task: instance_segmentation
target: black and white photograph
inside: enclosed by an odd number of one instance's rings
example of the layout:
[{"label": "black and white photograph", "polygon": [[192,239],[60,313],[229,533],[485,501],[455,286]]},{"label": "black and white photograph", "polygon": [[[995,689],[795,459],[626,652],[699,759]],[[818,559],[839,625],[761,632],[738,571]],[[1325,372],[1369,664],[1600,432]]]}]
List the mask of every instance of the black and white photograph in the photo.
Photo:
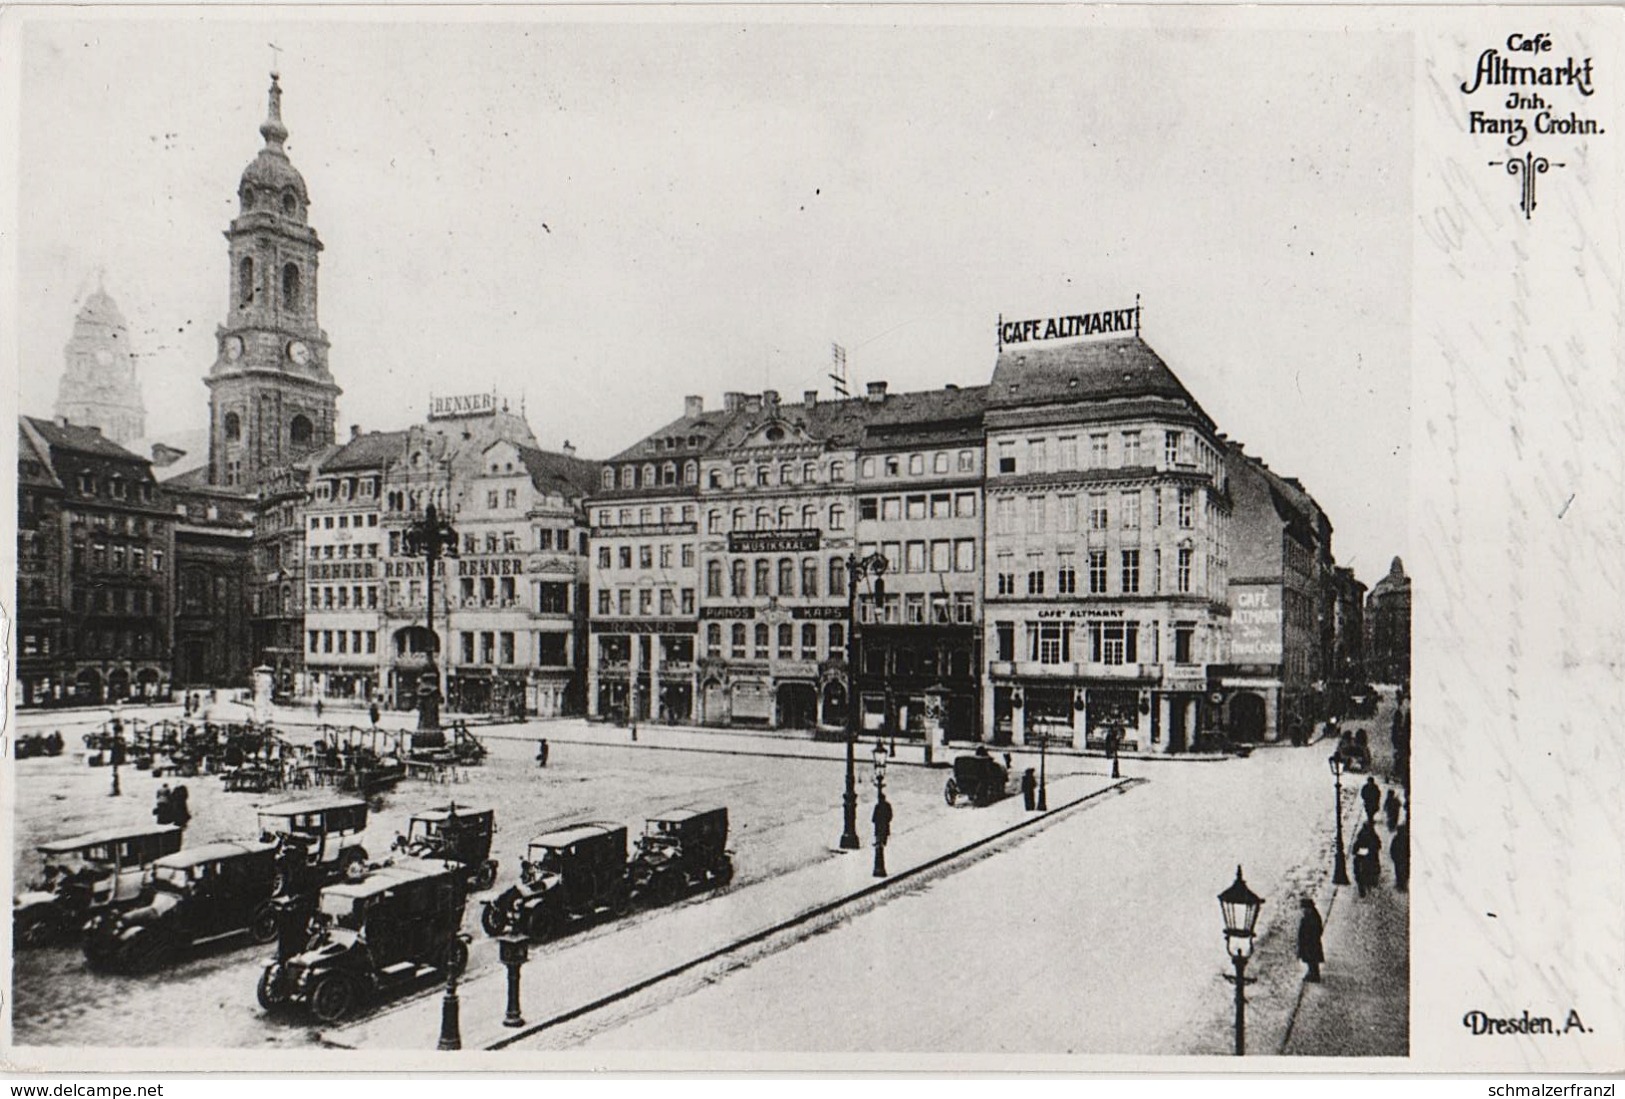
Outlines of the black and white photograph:
[{"label": "black and white photograph", "polygon": [[610,6],[606,8],[14,8],[4,16],[6,365],[18,415],[7,697],[5,812],[14,907],[4,1019],[12,1069],[454,1068],[478,1052],[483,1067],[1380,1071],[1621,1068],[1619,751],[1620,453],[1619,11],[1147,8]]}]

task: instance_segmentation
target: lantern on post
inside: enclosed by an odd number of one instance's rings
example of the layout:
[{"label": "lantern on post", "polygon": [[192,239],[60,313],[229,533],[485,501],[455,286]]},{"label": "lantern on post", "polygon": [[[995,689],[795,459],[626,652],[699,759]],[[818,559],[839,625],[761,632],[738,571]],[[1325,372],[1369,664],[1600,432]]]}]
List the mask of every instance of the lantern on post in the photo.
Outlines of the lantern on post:
[{"label": "lantern on post", "polygon": [[1239,1056],[1245,1053],[1245,985],[1251,982],[1245,976],[1245,969],[1253,951],[1256,922],[1264,899],[1253,892],[1245,883],[1240,865],[1238,865],[1235,881],[1218,896],[1224,923],[1224,932],[1227,952],[1234,968],[1234,975],[1227,978],[1233,981],[1235,988],[1235,1054]]}]

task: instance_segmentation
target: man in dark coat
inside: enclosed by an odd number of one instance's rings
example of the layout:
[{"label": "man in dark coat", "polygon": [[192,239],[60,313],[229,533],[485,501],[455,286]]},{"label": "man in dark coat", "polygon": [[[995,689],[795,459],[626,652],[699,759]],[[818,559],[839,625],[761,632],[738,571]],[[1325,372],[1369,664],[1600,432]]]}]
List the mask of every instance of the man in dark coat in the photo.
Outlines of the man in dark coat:
[{"label": "man in dark coat", "polygon": [[549,751],[548,741],[544,738],[539,740],[536,760],[539,767],[544,768],[547,766]]},{"label": "man in dark coat", "polygon": [[1409,860],[1408,821],[1397,828],[1390,844],[1390,853],[1393,863],[1397,891],[1404,892],[1408,890]]},{"label": "man in dark coat", "polygon": [[1376,887],[1380,878],[1380,866],[1381,844],[1373,820],[1369,819],[1361,827],[1353,846],[1354,874],[1360,896],[1365,896],[1368,889]]},{"label": "man in dark coat", "polygon": [[1368,819],[1374,820],[1381,806],[1382,796],[1381,791],[1373,776],[1369,775],[1361,790],[1361,795]]},{"label": "man in dark coat", "polygon": [[877,846],[884,846],[889,838],[893,816],[893,811],[889,801],[885,798],[884,794],[880,794],[872,816],[874,831],[875,842]]},{"label": "man in dark coat", "polygon": [[1320,966],[1325,961],[1322,940],[1324,927],[1322,919],[1312,899],[1306,896],[1301,899],[1302,914],[1298,931],[1298,957],[1309,966],[1305,979],[1310,982],[1320,982]]},{"label": "man in dark coat", "polygon": [[157,790],[153,816],[159,826],[173,824],[172,793],[166,782]]},{"label": "man in dark coat", "polygon": [[1401,803],[1397,791],[1391,787],[1386,794],[1383,807],[1388,827],[1392,831],[1398,828],[1401,812]]},{"label": "man in dark coat", "polygon": [[1025,810],[1034,811],[1037,783],[1033,768],[1028,768],[1024,771],[1021,781],[1021,789]]},{"label": "man in dark coat", "polygon": [[379,722],[381,714],[378,703],[375,701],[369,706],[369,714],[372,725],[376,728]]}]

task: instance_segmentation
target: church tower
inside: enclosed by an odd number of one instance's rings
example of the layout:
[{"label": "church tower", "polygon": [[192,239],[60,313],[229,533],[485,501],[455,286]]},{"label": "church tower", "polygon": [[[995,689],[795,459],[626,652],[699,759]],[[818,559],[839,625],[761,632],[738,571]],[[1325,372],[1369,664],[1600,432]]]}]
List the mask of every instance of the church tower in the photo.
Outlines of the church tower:
[{"label": "church tower", "polygon": [[229,304],[226,322],[217,328],[218,354],[206,382],[210,390],[210,483],[251,489],[272,472],[335,442],[336,397],[341,393],[328,368],[328,339],[318,323],[318,258],[323,246],[308,222],[309,197],[304,180],[290,162],[283,145],[289,133],[281,120],[281,91],[278,74],[272,72],[267,117],[259,129],[266,143],[242,174],[238,194],[241,209],[227,231]]},{"label": "church tower", "polygon": [[60,383],[55,414],[79,425],[98,427],[106,438],[122,446],[145,436],[145,410],[125,320],[116,304],[98,280],[97,290],[87,299],[76,318],[72,335],[64,350],[65,371]]}]

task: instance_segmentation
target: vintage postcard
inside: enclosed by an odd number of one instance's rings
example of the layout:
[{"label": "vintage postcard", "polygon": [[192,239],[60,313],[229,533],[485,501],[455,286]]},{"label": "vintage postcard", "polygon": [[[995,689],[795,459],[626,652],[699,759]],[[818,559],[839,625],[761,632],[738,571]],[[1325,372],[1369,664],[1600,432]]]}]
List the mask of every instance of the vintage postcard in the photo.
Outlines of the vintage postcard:
[{"label": "vintage postcard", "polygon": [[8,1071],[647,1069],[1619,1073],[1625,1066],[1621,553],[1625,521],[1620,188],[1625,25],[1618,7],[617,6],[8,9],[1,15],[4,366],[18,421],[0,560],[8,579],[4,814],[14,911],[1,1001]]}]

